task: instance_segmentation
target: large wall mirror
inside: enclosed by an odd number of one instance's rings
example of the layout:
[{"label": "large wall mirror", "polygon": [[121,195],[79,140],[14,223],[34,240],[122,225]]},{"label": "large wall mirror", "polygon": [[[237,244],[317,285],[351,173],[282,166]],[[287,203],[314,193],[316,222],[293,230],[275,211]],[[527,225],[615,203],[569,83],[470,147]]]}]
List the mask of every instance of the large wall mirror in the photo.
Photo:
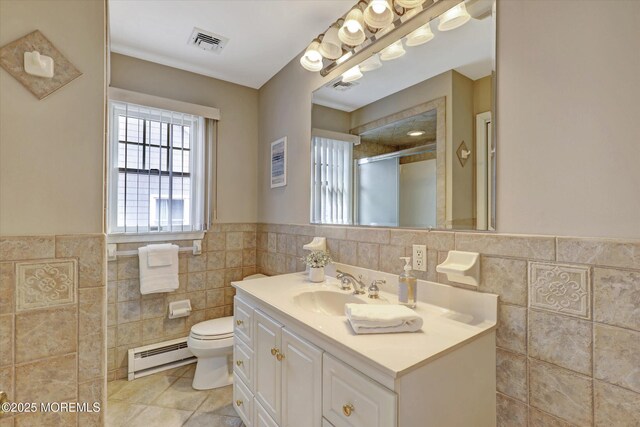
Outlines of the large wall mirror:
[{"label": "large wall mirror", "polygon": [[417,30],[378,51],[375,44],[370,46],[366,59],[315,91],[312,98],[311,189],[311,223],[394,227],[495,230],[495,136],[493,131],[495,116],[495,0],[469,0],[463,3],[469,18],[463,15],[452,26],[444,14],[426,23]]}]

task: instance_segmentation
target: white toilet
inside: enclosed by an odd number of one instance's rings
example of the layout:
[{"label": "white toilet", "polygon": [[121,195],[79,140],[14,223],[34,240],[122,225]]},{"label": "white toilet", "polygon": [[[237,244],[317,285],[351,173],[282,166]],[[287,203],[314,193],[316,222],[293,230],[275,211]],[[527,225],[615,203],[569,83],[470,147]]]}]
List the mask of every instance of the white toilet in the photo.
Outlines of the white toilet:
[{"label": "white toilet", "polygon": [[228,360],[233,351],[233,317],[229,316],[205,321],[192,326],[187,342],[188,348],[198,359],[195,373],[192,385],[194,389],[201,390],[223,387],[232,383],[232,369]]},{"label": "white toilet", "polygon": [[[232,365],[228,362],[233,352],[233,317],[229,316],[200,322],[192,326],[187,342],[188,348],[198,359],[192,387],[198,390],[203,390],[227,386],[232,383]],[[261,274],[254,274],[243,279],[248,280],[268,277]]]}]

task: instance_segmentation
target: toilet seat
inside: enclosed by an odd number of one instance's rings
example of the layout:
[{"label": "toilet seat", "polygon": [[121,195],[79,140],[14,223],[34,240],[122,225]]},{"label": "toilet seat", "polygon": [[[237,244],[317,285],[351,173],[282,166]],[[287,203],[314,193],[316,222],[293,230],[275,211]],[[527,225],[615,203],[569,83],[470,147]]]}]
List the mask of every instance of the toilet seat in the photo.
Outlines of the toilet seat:
[{"label": "toilet seat", "polygon": [[231,316],[209,320],[193,325],[190,332],[190,337],[194,339],[208,341],[214,341],[227,339],[233,337],[233,317]]}]

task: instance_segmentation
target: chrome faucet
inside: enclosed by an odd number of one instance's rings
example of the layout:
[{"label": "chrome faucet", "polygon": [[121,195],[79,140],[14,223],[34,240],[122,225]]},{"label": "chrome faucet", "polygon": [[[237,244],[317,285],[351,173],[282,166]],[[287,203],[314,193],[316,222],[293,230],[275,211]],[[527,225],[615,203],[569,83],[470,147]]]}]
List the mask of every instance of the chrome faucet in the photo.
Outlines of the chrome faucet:
[{"label": "chrome faucet", "polygon": [[361,275],[356,278],[352,275],[348,273],[337,270],[336,278],[341,281],[341,285],[342,290],[349,290],[349,284],[353,285],[354,294],[364,294],[366,286]]}]

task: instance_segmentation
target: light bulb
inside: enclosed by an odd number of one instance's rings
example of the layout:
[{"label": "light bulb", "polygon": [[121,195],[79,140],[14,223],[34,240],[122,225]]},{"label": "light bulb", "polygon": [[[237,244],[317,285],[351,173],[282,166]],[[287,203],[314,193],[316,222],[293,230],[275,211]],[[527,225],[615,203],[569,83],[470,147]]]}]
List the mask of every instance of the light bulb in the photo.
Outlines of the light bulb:
[{"label": "light bulb", "polygon": [[375,13],[379,14],[383,13],[386,9],[386,1],[376,1],[374,0],[371,5],[372,9]]},{"label": "light bulb", "polygon": [[369,27],[379,29],[387,26],[392,23],[395,15],[391,5],[390,0],[372,0],[367,6],[364,11],[364,20]]},{"label": "light bulb", "polygon": [[350,20],[345,23],[347,30],[351,33],[355,33],[361,30],[362,28],[360,24],[355,20]]},{"label": "light bulb", "polygon": [[323,66],[322,57],[318,50],[319,48],[319,44],[317,40],[314,40],[307,48],[305,52],[300,59],[300,62],[303,67],[309,71],[320,71]]},{"label": "light bulb", "polygon": [[315,62],[321,60],[322,58],[321,54],[316,50],[312,50],[307,52],[306,51],[305,55],[309,61]]}]

